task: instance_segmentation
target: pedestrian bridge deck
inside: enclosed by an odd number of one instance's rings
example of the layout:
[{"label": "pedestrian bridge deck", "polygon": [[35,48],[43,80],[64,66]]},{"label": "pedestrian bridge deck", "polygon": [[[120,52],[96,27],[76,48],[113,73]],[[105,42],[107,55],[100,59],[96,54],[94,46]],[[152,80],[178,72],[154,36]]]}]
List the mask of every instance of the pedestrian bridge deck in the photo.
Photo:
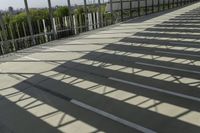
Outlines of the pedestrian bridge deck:
[{"label": "pedestrian bridge deck", "polygon": [[200,132],[200,2],[180,9],[146,16],[97,30],[82,34],[78,36],[55,41],[42,45],[23,50],[0,58],[0,132],[32,133],[55,133],[60,132],[75,133],[79,132],[84,133],[98,133],[102,132],[125,133],[142,132],[191,133]]}]

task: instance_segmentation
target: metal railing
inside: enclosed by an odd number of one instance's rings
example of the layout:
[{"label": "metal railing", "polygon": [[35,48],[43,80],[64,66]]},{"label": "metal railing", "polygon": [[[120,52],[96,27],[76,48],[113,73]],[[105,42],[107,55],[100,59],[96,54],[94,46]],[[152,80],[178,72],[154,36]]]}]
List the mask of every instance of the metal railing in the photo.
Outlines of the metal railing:
[{"label": "metal railing", "polygon": [[105,12],[101,12],[101,5],[105,6],[105,4],[101,4],[99,0],[96,6],[97,10],[94,12],[89,12],[87,8],[87,4],[85,0],[84,6],[85,8],[85,12],[81,14],[73,14],[70,3],[70,0],[68,0],[68,7],[70,11],[69,15],[61,17],[62,18],[53,17],[50,0],[48,0],[49,6],[49,19],[44,19],[38,20],[33,22],[29,15],[29,11],[27,3],[25,1],[26,8],[26,12],[28,17],[26,22],[10,24],[5,24],[2,22],[0,22],[1,26],[0,31],[0,55],[2,55],[13,52],[33,46],[51,41],[57,39],[74,35],[103,27],[129,19],[140,16],[162,11],[173,8],[184,6],[193,3],[198,1],[196,0],[119,0],[114,2],[111,0],[106,5],[107,7]]}]

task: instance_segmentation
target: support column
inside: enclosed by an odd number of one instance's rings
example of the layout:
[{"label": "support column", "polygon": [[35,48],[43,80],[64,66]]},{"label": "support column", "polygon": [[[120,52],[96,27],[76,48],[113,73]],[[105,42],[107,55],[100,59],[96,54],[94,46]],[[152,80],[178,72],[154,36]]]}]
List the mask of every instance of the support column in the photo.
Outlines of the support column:
[{"label": "support column", "polygon": [[54,39],[57,39],[57,34],[55,24],[54,26],[53,13],[51,4],[51,0],[48,0],[48,5],[49,11],[50,21],[52,26],[53,36]]},{"label": "support column", "polygon": [[29,14],[29,9],[27,0],[24,0],[25,8],[26,13],[27,17],[27,20],[30,33],[33,43],[34,46],[36,44],[34,36],[33,31],[31,20],[30,13]]}]

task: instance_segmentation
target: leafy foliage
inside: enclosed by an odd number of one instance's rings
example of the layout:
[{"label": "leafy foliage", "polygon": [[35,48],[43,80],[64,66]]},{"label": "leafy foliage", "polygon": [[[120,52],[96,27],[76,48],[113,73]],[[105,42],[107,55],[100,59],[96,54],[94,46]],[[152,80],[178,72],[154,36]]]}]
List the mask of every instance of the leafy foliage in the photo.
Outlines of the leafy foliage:
[{"label": "leafy foliage", "polygon": [[59,17],[60,18],[66,16],[70,15],[69,14],[69,9],[66,7],[59,7],[55,10],[54,15],[55,17]]},{"label": "leafy foliage", "polygon": [[77,14],[83,14],[85,12],[83,6],[79,6],[75,9],[74,13]]}]

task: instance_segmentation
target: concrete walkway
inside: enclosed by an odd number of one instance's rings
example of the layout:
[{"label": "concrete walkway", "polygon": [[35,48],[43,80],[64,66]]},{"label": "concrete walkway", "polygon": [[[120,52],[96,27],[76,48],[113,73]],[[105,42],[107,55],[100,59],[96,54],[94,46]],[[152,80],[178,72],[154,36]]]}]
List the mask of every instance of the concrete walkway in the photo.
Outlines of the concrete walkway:
[{"label": "concrete walkway", "polygon": [[153,133],[157,132],[162,133],[200,133],[200,3],[197,3],[177,10],[146,16],[108,27],[82,34],[76,37],[59,40],[42,45],[34,47],[9,55],[0,58],[0,133],[99,133],[105,132],[112,133],[134,133],[140,132]]}]

